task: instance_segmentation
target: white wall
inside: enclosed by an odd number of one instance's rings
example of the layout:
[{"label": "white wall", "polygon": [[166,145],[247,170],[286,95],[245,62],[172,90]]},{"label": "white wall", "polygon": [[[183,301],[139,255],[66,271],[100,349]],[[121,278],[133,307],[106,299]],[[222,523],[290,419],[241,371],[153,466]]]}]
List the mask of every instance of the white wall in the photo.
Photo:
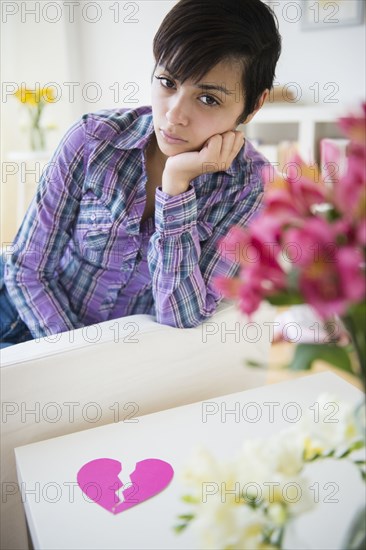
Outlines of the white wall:
[{"label": "white wall", "polygon": [[[61,93],[59,102],[45,108],[45,119],[58,125],[58,129],[48,135],[48,149],[53,150],[68,127],[83,113],[103,108],[150,104],[150,77],[153,66],[152,47],[153,37],[162,19],[175,4],[177,0],[95,1],[82,0],[67,3],[61,0],[37,2],[26,0],[2,2],[1,32],[2,102],[1,149],[4,162],[10,151],[28,149],[27,134],[21,131],[18,123],[26,121],[26,112],[15,99],[3,94],[11,87],[25,81],[30,88],[37,83],[56,82]],[[281,5],[275,8],[283,38],[283,53],[278,67],[276,81],[284,85],[294,81],[301,90],[303,102],[313,102],[314,94],[310,87],[319,82],[320,101],[326,108],[325,97],[333,89],[323,90],[328,83],[335,83],[338,88],[334,97],[345,109],[358,104],[365,96],[365,25],[309,31],[301,30],[301,20],[292,23],[284,19],[296,19],[294,10],[284,11],[285,4],[296,4],[301,6],[300,1],[279,0]],[[2,182],[2,242],[12,239],[16,229],[14,214],[17,182],[14,177]],[[31,11],[39,4],[39,17],[37,21]],[[75,84],[73,97],[67,82]],[[100,97],[94,102],[93,94],[99,91]]]},{"label": "white wall", "polygon": [[[49,151],[54,150],[66,128],[72,123],[76,115],[62,88],[62,83],[72,80],[72,73],[66,32],[68,25],[63,17],[51,24],[47,19],[54,19],[51,9],[44,19],[41,11],[32,15],[28,10],[34,9],[36,2],[1,2],[1,75],[2,79],[1,98],[1,146],[2,168],[1,193],[1,245],[12,240],[17,229],[16,217],[17,201],[17,192],[20,177],[25,173],[24,164],[16,164],[7,156],[14,151],[27,151],[29,147],[29,134],[28,130],[29,116],[26,108],[11,95],[23,82],[30,88],[42,87],[48,83],[56,83],[61,91],[58,101],[44,108],[44,123],[52,123],[57,125],[56,129],[48,133],[47,142]],[[35,176],[30,176],[28,182],[35,183]],[[14,175],[10,173],[18,171]],[[13,15],[10,10],[14,10]]]},{"label": "white wall", "polygon": [[[82,19],[79,28],[82,51],[82,78],[85,84],[98,82],[103,91],[99,102],[92,103],[88,98],[88,88],[84,96],[84,106],[88,111],[97,108],[111,108],[123,105],[129,107],[136,105],[150,104],[150,79],[153,68],[152,40],[163,18],[177,1],[169,0],[147,0],[135,2],[120,2],[120,8],[116,12],[116,2],[100,2],[101,14],[100,21],[93,25]],[[113,22],[116,16],[119,22]]]},{"label": "white wall", "polygon": [[[319,5],[319,23],[314,25],[314,30],[303,30],[304,4],[299,0],[294,1],[284,0],[270,0],[277,16],[283,41],[283,51],[277,69],[276,81],[285,84],[292,82],[297,83],[302,93],[302,100],[308,103],[313,103],[315,98],[314,84],[319,83],[319,104],[332,105],[331,100],[336,100],[346,108],[354,106],[365,99],[366,89],[365,75],[366,59],[366,39],[365,24],[341,27],[340,24],[329,22],[321,26],[322,21],[328,17],[329,20],[341,20],[342,11],[335,15],[331,15],[337,2],[327,2],[323,0],[308,2],[312,6]],[[365,0],[350,0],[357,2],[361,5]],[[345,2],[349,0],[339,0]]]}]

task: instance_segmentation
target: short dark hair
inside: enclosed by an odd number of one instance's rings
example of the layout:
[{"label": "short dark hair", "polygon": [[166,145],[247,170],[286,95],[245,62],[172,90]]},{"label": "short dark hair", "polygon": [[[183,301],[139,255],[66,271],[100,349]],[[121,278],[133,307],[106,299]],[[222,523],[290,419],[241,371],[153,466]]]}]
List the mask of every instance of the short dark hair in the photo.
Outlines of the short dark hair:
[{"label": "short dark hair", "polygon": [[272,10],[260,0],[180,0],[168,13],[161,24],[153,40],[153,52],[156,65],[162,65],[177,79],[182,83],[189,78],[197,82],[218,63],[222,61],[239,61],[242,68],[242,77],[241,88],[244,95],[244,110],[238,119],[237,124],[244,121],[255,109],[263,91],[273,87],[276,65],[281,52],[281,37],[278,30],[278,21]]}]

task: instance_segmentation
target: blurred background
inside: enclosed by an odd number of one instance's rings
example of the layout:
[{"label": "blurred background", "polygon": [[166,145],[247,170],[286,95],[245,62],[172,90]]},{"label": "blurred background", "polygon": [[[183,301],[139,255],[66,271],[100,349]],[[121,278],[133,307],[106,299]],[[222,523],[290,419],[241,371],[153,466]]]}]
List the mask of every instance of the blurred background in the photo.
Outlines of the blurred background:
[{"label": "blurred background", "polygon": [[[69,126],[85,113],[103,109],[126,107],[130,108],[150,104],[150,78],[153,67],[152,40],[163,18],[175,4],[176,0],[102,1],[20,1],[1,1],[1,145],[2,167],[1,198],[1,241],[3,247],[12,241],[36,188],[41,171]],[[282,168],[288,159],[289,152],[296,147],[307,160],[324,162],[322,145],[327,139],[336,140],[340,148],[345,146],[336,124],[336,117],[358,109],[365,96],[365,0],[295,0],[265,0],[276,12],[283,40],[283,52],[278,66],[274,90],[268,103],[244,131],[273,163]],[[47,94],[22,93],[22,87],[31,90],[49,89]],[[40,97],[48,99],[39,105]]]}]

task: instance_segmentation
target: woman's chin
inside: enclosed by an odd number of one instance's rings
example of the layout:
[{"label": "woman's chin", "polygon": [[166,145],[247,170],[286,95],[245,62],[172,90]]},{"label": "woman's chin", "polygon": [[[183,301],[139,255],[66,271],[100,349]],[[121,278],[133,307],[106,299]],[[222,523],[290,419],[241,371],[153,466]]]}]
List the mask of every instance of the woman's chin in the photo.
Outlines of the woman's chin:
[{"label": "woman's chin", "polygon": [[161,142],[159,139],[158,144],[159,148],[162,154],[168,157],[176,155],[180,153],[192,151],[193,149],[189,147],[187,147],[187,143],[182,142],[182,143],[169,144],[164,142]]}]

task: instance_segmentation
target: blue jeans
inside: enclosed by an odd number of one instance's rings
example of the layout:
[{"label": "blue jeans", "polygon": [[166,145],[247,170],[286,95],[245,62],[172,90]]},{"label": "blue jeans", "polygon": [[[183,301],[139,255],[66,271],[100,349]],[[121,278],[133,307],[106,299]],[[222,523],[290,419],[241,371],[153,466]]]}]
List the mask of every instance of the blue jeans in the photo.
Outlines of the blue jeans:
[{"label": "blue jeans", "polygon": [[0,313],[1,317],[0,326],[0,349],[33,339],[33,337],[25,323],[21,320],[8,292],[4,282],[4,273],[5,261],[4,257],[0,253]]}]

